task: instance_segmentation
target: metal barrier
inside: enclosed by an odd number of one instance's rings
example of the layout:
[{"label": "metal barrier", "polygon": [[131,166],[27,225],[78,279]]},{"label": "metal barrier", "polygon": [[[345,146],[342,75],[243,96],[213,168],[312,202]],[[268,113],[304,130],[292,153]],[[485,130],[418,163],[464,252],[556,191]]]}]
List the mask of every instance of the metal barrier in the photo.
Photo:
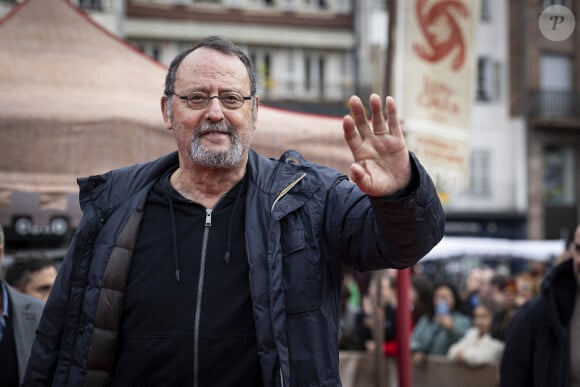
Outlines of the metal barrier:
[{"label": "metal barrier", "polygon": [[[452,361],[440,356],[430,356],[422,367],[412,366],[412,387],[495,387],[499,385],[498,364],[493,364],[476,367],[472,367]],[[344,387],[398,387],[397,367],[395,358],[382,357],[379,363],[378,376],[375,367],[375,359],[374,354],[360,351],[341,351],[339,355],[340,363],[339,368],[343,386]],[[377,378],[380,382],[377,386],[376,382]]]}]

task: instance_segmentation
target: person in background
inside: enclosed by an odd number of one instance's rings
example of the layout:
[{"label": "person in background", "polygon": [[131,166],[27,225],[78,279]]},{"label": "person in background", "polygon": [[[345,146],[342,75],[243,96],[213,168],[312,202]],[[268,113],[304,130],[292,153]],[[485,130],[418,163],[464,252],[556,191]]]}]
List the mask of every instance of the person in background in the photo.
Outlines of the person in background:
[{"label": "person in background", "polygon": [[466,311],[466,313],[470,313],[473,309],[479,302],[479,292],[482,281],[482,274],[483,270],[479,267],[473,267],[469,272],[465,280],[465,284],[461,289],[460,297],[461,295],[462,310]]},{"label": "person in background", "polygon": [[57,275],[57,271],[55,263],[49,258],[44,256],[26,255],[15,255],[14,260],[6,269],[5,274],[5,279],[8,284],[20,292],[36,298],[44,302],[46,302],[52,288]]},{"label": "person in background", "polygon": [[514,301],[517,309],[524,304],[536,296],[538,293],[536,289],[536,283],[533,276],[529,272],[525,271],[525,272],[518,273],[515,277],[515,282],[516,292]]},{"label": "person in background", "polygon": [[[42,314],[44,303],[32,297],[20,293],[8,285],[4,280],[0,279],[0,387],[17,387],[22,383],[34,338],[36,328]],[[4,254],[4,233],[0,224],[0,275]]]},{"label": "person in background", "polygon": [[471,326],[471,321],[470,317],[464,314],[458,309],[460,300],[455,286],[450,283],[439,283],[434,288],[433,304],[434,314],[421,317],[413,331],[410,346],[413,356],[413,363],[417,365],[423,364],[427,355],[438,355],[445,356],[451,345],[463,337],[467,331]]},{"label": "person in background", "polygon": [[486,266],[481,267],[475,267],[470,271],[466,280],[464,289],[462,293],[462,303],[461,308],[466,314],[471,315],[474,308],[482,302],[489,300],[491,297],[491,280],[495,274],[495,272],[493,268]]},{"label": "person in background", "polygon": [[490,283],[491,291],[491,297],[490,302],[493,306],[493,319],[490,332],[492,336],[501,341],[504,341],[506,332],[515,307],[514,303],[515,297],[515,284],[512,284],[514,291],[510,296],[506,292],[506,288],[508,284],[508,279],[502,274],[496,273],[492,278]]},{"label": "person in background", "polygon": [[346,267],[344,277],[343,292],[341,306],[340,328],[339,345],[339,349],[344,350],[356,350],[361,349],[355,334],[356,319],[361,309],[361,292],[351,270]]},{"label": "person in background", "polygon": [[494,307],[492,303],[487,301],[483,301],[473,309],[473,327],[469,329],[461,339],[450,347],[446,357],[452,360],[464,363],[470,366],[479,366],[485,364],[494,364],[499,363],[504,347],[504,343],[491,336],[491,329],[494,311]]},{"label": "person in background", "polygon": [[264,157],[251,148],[260,106],[255,72],[248,56],[234,42],[214,36],[205,38],[178,54],[169,66],[160,105],[165,127],[175,135],[176,151],[162,158],[79,180],[83,217],[70,245],[41,320],[25,379],[26,387],[52,385],[72,387],[85,386],[336,386],[341,384],[338,368],[339,325],[344,266],[363,271],[413,266],[442,239],[445,224],[444,213],[432,180],[413,154],[409,152],[392,97],[369,96],[369,117],[359,96],[349,98],[351,113],[343,118],[342,131],[352,157],[351,176],[311,162],[292,149],[277,159]]},{"label": "person in background", "polygon": [[396,337],[396,284],[386,271],[378,272],[371,279],[367,293],[363,296],[361,312],[357,315],[355,329],[357,340],[366,351],[373,352],[377,349],[377,338],[379,334],[376,329],[382,329],[380,335],[383,343],[381,350],[384,354],[386,344],[394,341]]},{"label": "person in background", "polygon": [[424,316],[433,316],[433,284],[430,279],[423,275],[416,275],[411,277],[410,301],[411,303],[411,323],[412,327],[416,326],[420,318]]},{"label": "person in background", "polygon": [[512,319],[507,333],[504,353],[500,365],[500,387],[580,387],[580,298],[579,294],[580,268],[580,224],[574,233],[573,258],[564,261],[550,269],[542,283],[540,294],[520,307]]}]

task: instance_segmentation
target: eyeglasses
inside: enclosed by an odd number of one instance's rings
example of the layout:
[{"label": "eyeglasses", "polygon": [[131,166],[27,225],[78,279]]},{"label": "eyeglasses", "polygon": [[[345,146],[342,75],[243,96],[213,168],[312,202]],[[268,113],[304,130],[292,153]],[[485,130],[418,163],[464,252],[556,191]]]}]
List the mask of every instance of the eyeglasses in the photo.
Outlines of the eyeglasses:
[{"label": "eyeglasses", "polygon": [[223,107],[229,110],[236,110],[242,107],[246,100],[251,100],[253,96],[244,96],[238,92],[228,91],[214,96],[210,96],[201,92],[194,92],[186,96],[182,96],[172,92],[168,95],[174,95],[187,102],[188,107],[194,110],[201,110],[207,107],[211,99],[217,98],[221,103]]},{"label": "eyeglasses", "polygon": [[580,244],[578,243],[574,243],[574,246],[576,253],[580,253]]}]

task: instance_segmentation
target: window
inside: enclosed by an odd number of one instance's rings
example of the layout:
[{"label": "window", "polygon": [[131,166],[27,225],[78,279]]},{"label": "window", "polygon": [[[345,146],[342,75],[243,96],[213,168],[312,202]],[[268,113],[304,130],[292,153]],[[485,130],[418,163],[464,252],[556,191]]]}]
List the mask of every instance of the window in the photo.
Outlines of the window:
[{"label": "window", "polygon": [[477,79],[476,100],[482,102],[487,102],[495,100],[499,97],[498,74],[498,64],[488,57],[478,57]]},{"label": "window", "polygon": [[575,184],[574,157],[574,152],[572,147],[558,147],[554,146],[544,148],[543,166],[544,168],[544,195],[544,203],[548,205],[573,205],[575,196],[574,194]]},{"label": "window", "polygon": [[264,67],[265,87],[268,91],[269,90],[271,89],[273,85],[273,81],[271,78],[271,59],[269,54],[265,52],[264,57]]},{"label": "window", "polygon": [[322,56],[320,56],[318,62],[318,77],[319,95],[320,97],[324,97],[325,93],[325,58]]},{"label": "window", "polygon": [[103,10],[103,4],[102,0],[78,0],[79,6],[84,9],[97,10]]},{"label": "window", "polygon": [[261,89],[258,93],[263,92],[264,96],[267,96],[269,91],[273,88],[274,84],[273,80],[274,74],[272,74],[273,67],[272,66],[273,57],[270,51],[266,49],[256,48],[249,48],[248,50],[250,59],[254,65],[258,84]]},{"label": "window", "polygon": [[561,5],[571,8],[571,5],[572,1],[570,0],[540,0],[540,6],[543,8],[545,8],[551,5]]},{"label": "window", "polygon": [[491,195],[491,184],[490,180],[491,170],[491,158],[489,150],[476,149],[472,149],[470,156],[469,177],[469,182],[467,190],[467,193],[472,196],[486,197]]},{"label": "window", "polygon": [[142,42],[134,42],[133,45],[140,51],[149,56],[153,58],[157,61],[160,61],[161,57],[161,48],[157,45],[152,43]]},{"label": "window", "polygon": [[492,6],[491,3],[492,0],[481,0],[481,21],[484,22],[489,22],[492,20],[491,9]]},{"label": "window", "polygon": [[311,64],[311,58],[308,56],[305,57],[304,68],[304,88],[306,91],[310,91],[312,86]]},{"label": "window", "polygon": [[574,111],[573,75],[573,61],[571,57],[557,54],[542,54],[540,58],[540,84],[541,92],[538,97],[536,110],[544,116],[568,116]]}]

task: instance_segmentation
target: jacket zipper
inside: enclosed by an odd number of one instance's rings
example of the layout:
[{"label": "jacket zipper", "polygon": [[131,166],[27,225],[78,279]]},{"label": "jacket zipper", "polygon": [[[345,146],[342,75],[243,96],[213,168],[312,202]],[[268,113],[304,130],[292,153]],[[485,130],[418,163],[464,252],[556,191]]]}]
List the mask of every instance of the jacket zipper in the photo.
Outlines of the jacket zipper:
[{"label": "jacket zipper", "polygon": [[208,239],[212,218],[212,209],[206,209],[206,213],[205,226],[203,238],[200,265],[200,271],[198,283],[197,296],[196,308],[195,312],[194,341],[194,387],[198,387],[199,357],[199,333],[201,309],[202,298],[204,279]]}]

